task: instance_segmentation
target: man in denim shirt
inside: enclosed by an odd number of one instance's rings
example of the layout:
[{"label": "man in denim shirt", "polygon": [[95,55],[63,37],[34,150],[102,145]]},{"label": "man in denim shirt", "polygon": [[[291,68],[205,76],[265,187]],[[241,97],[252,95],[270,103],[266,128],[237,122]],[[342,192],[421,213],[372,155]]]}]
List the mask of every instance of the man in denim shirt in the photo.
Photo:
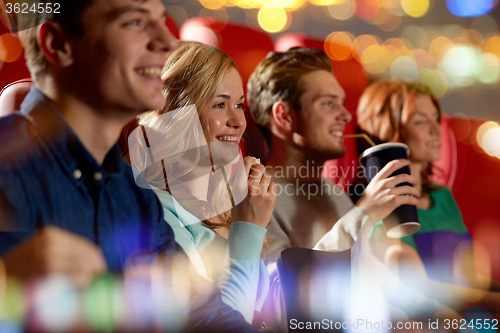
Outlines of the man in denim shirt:
[{"label": "man in denim shirt", "polygon": [[[125,164],[116,142],[124,125],[143,112],[159,108],[164,104],[160,74],[168,52],[176,47],[176,40],[165,25],[166,11],[160,0],[61,0],[60,15],[19,15],[20,22],[28,29],[20,34],[34,83],[19,112],[0,119],[0,232],[0,252],[8,275],[23,281],[35,277],[56,274],[67,276],[78,286],[85,287],[99,274],[107,270],[122,272],[127,264],[138,260],[142,263],[155,253],[164,253],[168,256],[186,256],[175,242],[172,230],[164,220],[161,208],[154,192],[136,187],[130,166]],[[204,331],[254,331],[237,312],[222,304],[218,292],[193,305],[188,327]],[[209,283],[193,276],[191,284]],[[45,1],[34,1],[39,4],[45,5]],[[167,267],[163,274],[171,274]]]}]

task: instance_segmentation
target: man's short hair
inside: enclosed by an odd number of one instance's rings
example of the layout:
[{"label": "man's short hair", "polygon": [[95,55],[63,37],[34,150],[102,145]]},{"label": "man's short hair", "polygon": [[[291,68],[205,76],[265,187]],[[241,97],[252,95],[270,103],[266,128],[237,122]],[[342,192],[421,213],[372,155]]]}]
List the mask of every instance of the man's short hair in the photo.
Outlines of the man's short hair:
[{"label": "man's short hair", "polygon": [[332,68],[331,61],[325,53],[317,49],[300,47],[294,47],[285,52],[270,52],[265,59],[260,62],[250,77],[247,87],[247,92],[250,110],[255,122],[262,127],[269,130],[270,116],[271,111],[274,104],[279,101],[285,102],[299,113],[301,109],[300,99],[305,90],[304,84],[301,79],[305,75],[317,70],[324,70],[332,73]]},{"label": "man's short hair", "polygon": [[[24,49],[27,66],[33,78],[35,78],[47,71],[48,63],[37,42],[37,26],[49,21],[52,21],[60,25],[63,30],[71,36],[79,38],[85,36],[85,29],[84,18],[86,11],[96,0],[59,0],[60,6],[59,14],[46,12],[40,13],[31,11],[27,14],[22,15],[18,15],[19,36]],[[43,4],[44,8],[46,3],[53,3],[53,0],[26,0],[30,9],[33,4],[37,9],[39,4]]]}]

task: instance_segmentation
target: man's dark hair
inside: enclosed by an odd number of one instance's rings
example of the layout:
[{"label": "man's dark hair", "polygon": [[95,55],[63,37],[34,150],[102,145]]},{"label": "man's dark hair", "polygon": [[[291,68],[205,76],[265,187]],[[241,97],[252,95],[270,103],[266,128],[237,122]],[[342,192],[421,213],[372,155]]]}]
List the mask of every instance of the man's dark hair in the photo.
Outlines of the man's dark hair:
[{"label": "man's dark hair", "polygon": [[262,127],[269,130],[270,113],[274,104],[279,101],[285,102],[299,113],[301,109],[300,98],[304,92],[305,88],[301,78],[305,75],[317,70],[324,70],[332,73],[331,59],[323,52],[317,49],[300,47],[294,47],[285,52],[270,52],[265,59],[260,62],[250,77],[247,87],[247,92],[250,110],[255,122]]},{"label": "man's dark hair", "polygon": [[[18,24],[19,36],[24,49],[27,66],[33,78],[35,78],[46,71],[48,64],[37,42],[37,26],[49,21],[52,21],[60,25],[63,31],[74,37],[83,37],[85,34],[85,24],[84,19],[86,11],[96,0],[57,0],[60,5],[59,13],[49,13],[45,12],[41,13],[29,11],[27,14],[18,14]],[[32,8],[33,4],[37,9],[39,4],[43,4],[44,9],[47,3],[55,4],[50,0],[26,0],[25,2],[29,4],[28,8]]]}]

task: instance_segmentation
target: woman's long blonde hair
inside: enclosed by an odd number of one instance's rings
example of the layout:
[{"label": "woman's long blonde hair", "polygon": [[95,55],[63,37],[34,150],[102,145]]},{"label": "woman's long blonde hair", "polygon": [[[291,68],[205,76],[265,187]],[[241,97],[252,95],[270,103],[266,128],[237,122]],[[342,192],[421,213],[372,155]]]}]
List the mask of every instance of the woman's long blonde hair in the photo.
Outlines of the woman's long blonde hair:
[{"label": "woman's long blonde hair", "polygon": [[[139,119],[139,125],[150,129],[163,136],[162,145],[149,145],[150,152],[147,147],[137,147],[129,152],[131,156],[135,154],[135,160],[140,160],[139,156],[150,154],[154,156],[169,156],[160,163],[142,166],[142,175],[149,184],[156,187],[165,189],[171,193],[170,186],[175,183],[176,188],[183,188],[181,184],[177,184],[176,180],[192,171],[207,154],[207,150],[202,148],[193,149],[191,143],[204,135],[199,127],[191,126],[197,120],[198,114],[216,95],[223,83],[227,69],[236,68],[235,62],[226,53],[215,47],[192,41],[181,41],[176,49],[170,53],[165,64],[162,76],[163,84],[163,93],[166,99],[165,105],[161,109],[143,114]],[[198,211],[204,208],[209,209],[212,205],[216,206],[231,196],[230,187],[224,182],[209,183],[214,195],[211,203],[203,202],[194,197],[186,185],[180,198],[177,189],[175,196],[177,200],[182,199],[182,206],[188,210],[192,208]],[[229,227],[232,222],[231,211],[218,210],[221,223],[212,221],[210,217],[202,221],[211,228]],[[194,105],[198,112],[174,112],[173,121],[166,123],[160,120],[160,116],[175,110],[187,110]],[[175,123],[175,131],[173,128],[172,123]],[[188,153],[190,158],[185,158]],[[183,152],[174,154],[171,152]]]}]

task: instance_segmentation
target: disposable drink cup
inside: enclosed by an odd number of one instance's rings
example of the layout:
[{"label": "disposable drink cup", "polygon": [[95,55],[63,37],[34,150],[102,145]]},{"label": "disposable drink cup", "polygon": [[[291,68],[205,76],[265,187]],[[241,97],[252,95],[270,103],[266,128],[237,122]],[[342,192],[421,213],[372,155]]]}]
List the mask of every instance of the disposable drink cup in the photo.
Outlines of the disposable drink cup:
[{"label": "disposable drink cup", "polygon": [[[409,151],[408,146],[402,143],[385,143],[371,147],[364,151],[360,158],[360,162],[365,168],[365,173],[369,183],[384,166],[392,160],[401,159],[407,159],[409,155]],[[402,205],[393,211],[388,217],[383,220],[387,232],[387,236],[391,238],[400,238],[414,233],[420,229],[420,225],[416,206],[408,205]],[[390,176],[402,174],[411,174],[410,166],[406,166],[396,171]],[[412,184],[404,182],[397,185],[397,187],[402,186],[413,186]]]}]

